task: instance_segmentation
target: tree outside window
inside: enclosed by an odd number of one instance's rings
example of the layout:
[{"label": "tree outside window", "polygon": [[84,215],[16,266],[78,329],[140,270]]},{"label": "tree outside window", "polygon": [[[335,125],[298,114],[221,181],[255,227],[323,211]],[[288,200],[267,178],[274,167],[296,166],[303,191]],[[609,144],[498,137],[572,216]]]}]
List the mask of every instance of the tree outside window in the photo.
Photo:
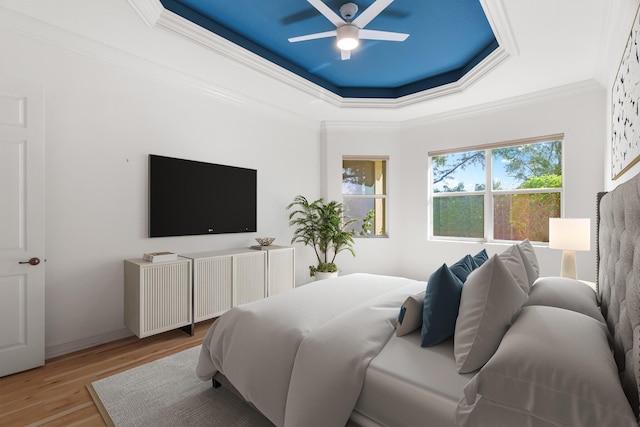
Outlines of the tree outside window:
[{"label": "tree outside window", "polygon": [[556,134],[553,138],[485,147],[476,150],[430,154],[432,174],[432,214],[433,222],[432,233],[433,237],[477,240],[522,240],[526,238],[532,241],[548,242],[548,217],[560,217],[561,209],[562,175],[562,136]]},{"label": "tree outside window", "polygon": [[349,227],[354,231],[356,236],[383,236],[387,234],[386,225],[387,195],[386,173],[387,158],[360,158],[344,157],[343,161],[342,176],[342,187],[343,203],[346,208],[346,215],[357,220]]}]

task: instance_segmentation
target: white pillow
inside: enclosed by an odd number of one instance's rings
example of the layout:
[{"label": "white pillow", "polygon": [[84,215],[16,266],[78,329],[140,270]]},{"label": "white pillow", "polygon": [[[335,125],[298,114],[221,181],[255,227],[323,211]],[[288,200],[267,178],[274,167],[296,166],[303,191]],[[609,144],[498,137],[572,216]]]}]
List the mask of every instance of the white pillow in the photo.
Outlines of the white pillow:
[{"label": "white pillow", "polygon": [[538,305],[551,306],[570,310],[584,314],[604,323],[605,321],[597,302],[596,293],[591,287],[577,280],[568,278],[558,277],[544,277],[538,279],[534,284],[529,294],[529,300],[523,305]]},{"label": "white pillow", "polygon": [[494,355],[465,387],[464,394],[456,410],[456,425],[466,427],[482,425],[493,426],[501,425],[528,426],[596,426],[637,427],[638,423],[620,384],[617,367],[608,344],[606,326],[590,317],[571,311],[547,306],[524,307],[514,323],[505,335],[498,349]]},{"label": "white pillow", "polygon": [[396,335],[401,336],[409,334],[422,326],[423,320],[423,310],[425,291],[418,294],[409,296],[402,305],[400,311],[396,325]]},{"label": "white pillow", "polygon": [[456,368],[459,373],[468,373],[476,370],[483,366],[496,350],[504,334],[527,299],[527,294],[523,291],[498,255],[494,255],[480,267],[473,271],[469,276],[463,287],[454,336],[454,353],[456,361]]},{"label": "white pillow", "polygon": [[528,294],[530,290],[530,285],[529,280],[521,253],[516,245],[512,245],[500,254],[499,256],[522,290]]}]

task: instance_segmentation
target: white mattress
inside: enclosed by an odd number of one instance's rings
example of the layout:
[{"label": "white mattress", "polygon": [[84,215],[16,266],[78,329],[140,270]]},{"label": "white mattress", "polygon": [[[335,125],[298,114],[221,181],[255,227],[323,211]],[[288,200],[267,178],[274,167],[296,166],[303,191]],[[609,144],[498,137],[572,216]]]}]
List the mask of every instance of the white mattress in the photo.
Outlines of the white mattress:
[{"label": "white mattress", "polygon": [[352,415],[351,419],[362,426],[413,427],[418,425],[440,427],[455,426],[455,409],[463,393],[463,388],[474,374],[458,374],[455,369],[452,338],[434,347],[424,348],[420,347],[420,329],[413,333],[402,337],[393,336],[382,350],[371,362],[367,370],[362,392]]}]

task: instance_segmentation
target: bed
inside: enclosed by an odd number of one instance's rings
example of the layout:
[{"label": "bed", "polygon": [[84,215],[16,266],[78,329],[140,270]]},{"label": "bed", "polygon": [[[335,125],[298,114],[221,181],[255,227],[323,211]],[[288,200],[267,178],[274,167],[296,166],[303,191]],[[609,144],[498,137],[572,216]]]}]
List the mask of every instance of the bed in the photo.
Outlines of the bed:
[{"label": "bed", "polygon": [[638,391],[640,368],[640,180],[637,176],[598,199],[597,293],[581,282],[557,277],[540,277],[535,252],[527,240],[510,246],[491,257],[484,250],[440,267],[424,282],[398,277],[364,274],[353,274],[310,284],[260,301],[235,307],[213,323],[204,340],[196,372],[201,379],[225,384],[258,409],[277,427],[359,425],[365,427],[439,426],[638,426]]}]

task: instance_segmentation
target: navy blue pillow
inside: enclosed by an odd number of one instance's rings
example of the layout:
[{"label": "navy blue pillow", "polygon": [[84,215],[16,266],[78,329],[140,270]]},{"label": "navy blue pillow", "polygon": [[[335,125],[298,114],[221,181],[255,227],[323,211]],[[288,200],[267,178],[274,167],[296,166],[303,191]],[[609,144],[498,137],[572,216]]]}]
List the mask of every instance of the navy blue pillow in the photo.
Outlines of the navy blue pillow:
[{"label": "navy blue pillow", "polygon": [[474,263],[476,268],[481,266],[482,264],[488,260],[488,255],[485,249],[482,249],[482,250],[472,257]]},{"label": "navy blue pillow", "polygon": [[453,274],[446,264],[444,264],[430,276],[426,289],[423,307],[423,322],[421,332],[421,347],[427,347],[435,345],[453,336],[458,312],[463,284],[461,280]]},{"label": "navy blue pillow", "polygon": [[477,267],[473,259],[470,255],[467,255],[461,259],[454,264],[448,267],[452,273],[460,279],[464,283],[471,272]]}]

